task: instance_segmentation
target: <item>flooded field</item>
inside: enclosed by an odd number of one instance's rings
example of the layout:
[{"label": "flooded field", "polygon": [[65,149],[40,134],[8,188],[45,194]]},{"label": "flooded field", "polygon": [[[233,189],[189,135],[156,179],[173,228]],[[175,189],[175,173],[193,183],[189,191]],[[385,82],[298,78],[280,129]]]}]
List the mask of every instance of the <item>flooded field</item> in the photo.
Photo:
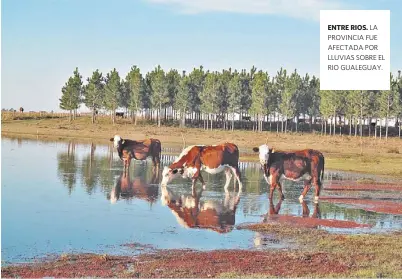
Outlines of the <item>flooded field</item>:
[{"label": "flooded field", "polygon": [[[373,176],[330,171],[326,170],[322,198],[318,204],[314,204],[311,189],[305,203],[299,204],[298,197],[302,189],[302,184],[283,181],[285,200],[279,203],[276,192],[274,202],[270,204],[267,197],[267,187],[257,164],[242,162],[241,167],[244,190],[240,196],[229,186],[230,194],[224,192],[225,177],[224,173],[213,176],[204,174],[208,186],[203,192],[199,184],[196,197],[191,194],[191,182],[187,179],[177,178],[164,191],[159,187],[160,175],[152,173],[151,162],[132,161],[128,177],[122,175],[122,163],[111,145],[77,144],[70,142],[45,142],[38,140],[10,139],[2,137],[2,263],[24,262],[49,255],[77,252],[105,253],[115,255],[128,255],[160,249],[178,248],[203,250],[224,249],[281,249],[295,244],[286,240],[243,229],[244,224],[267,222],[293,224],[291,225],[323,228],[331,232],[351,233],[364,232],[376,233],[402,229],[402,187],[390,179],[381,179]],[[179,150],[164,148],[163,166],[173,161]],[[377,183],[384,183],[379,191]],[[166,201],[175,201],[168,206]]]}]

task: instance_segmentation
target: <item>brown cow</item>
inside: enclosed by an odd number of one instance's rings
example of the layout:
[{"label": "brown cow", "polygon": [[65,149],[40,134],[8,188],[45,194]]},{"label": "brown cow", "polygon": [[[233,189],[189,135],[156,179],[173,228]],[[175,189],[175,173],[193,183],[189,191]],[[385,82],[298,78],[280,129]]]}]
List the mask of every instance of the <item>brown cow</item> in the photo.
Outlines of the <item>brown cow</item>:
[{"label": "brown cow", "polygon": [[161,146],[161,142],[157,139],[152,138],[138,141],[136,140],[122,139],[119,135],[116,135],[112,138],[110,138],[110,141],[114,142],[114,146],[117,150],[120,158],[124,163],[124,170],[127,171],[133,158],[137,160],[146,160],[147,157],[152,157],[153,167],[159,169],[160,165]]},{"label": "brown cow", "polygon": [[309,149],[287,152],[279,152],[269,148],[268,145],[264,144],[259,147],[254,147],[253,152],[259,152],[259,157],[264,173],[264,177],[268,184],[270,184],[270,190],[269,199],[272,199],[273,192],[277,186],[283,200],[284,198],[281,185],[279,181],[282,178],[288,179],[294,181],[298,181],[304,179],[304,189],[299,199],[301,203],[311,187],[312,182],[315,187],[315,201],[318,201],[319,194],[321,189],[324,172],[324,157],[322,153],[316,150]]},{"label": "brown cow", "polygon": [[162,204],[169,207],[180,225],[186,228],[192,228],[209,229],[219,233],[227,233],[231,231],[235,224],[235,215],[238,204],[240,200],[240,195],[235,195],[234,197],[230,197],[229,193],[226,193],[224,201],[209,200],[200,202],[203,189],[198,193],[194,190],[192,195],[181,195],[175,194],[165,186],[161,186],[161,198]]},{"label": "brown cow", "polygon": [[134,197],[150,202],[151,204],[155,202],[158,197],[159,184],[159,172],[153,172],[152,177],[149,183],[145,182],[143,178],[139,177],[135,177],[132,181],[130,178],[129,172],[123,172],[118,179],[115,186],[112,190],[110,194],[110,200],[112,204],[116,203],[119,198],[130,200]]},{"label": "brown cow", "polygon": [[192,187],[193,189],[198,178],[201,182],[204,189],[205,187],[205,183],[201,175],[201,170],[205,170],[207,173],[216,174],[225,170],[226,178],[225,191],[227,191],[232,176],[231,171],[234,173],[235,177],[234,183],[236,183],[236,178],[239,183],[239,193],[242,189],[241,176],[238,166],[239,158],[239,151],[237,146],[231,142],[218,145],[195,145],[189,146],[183,150],[176,160],[168,167],[165,167],[162,174],[162,180],[161,185],[166,186],[177,174],[181,174],[184,177],[188,177],[192,179]]}]

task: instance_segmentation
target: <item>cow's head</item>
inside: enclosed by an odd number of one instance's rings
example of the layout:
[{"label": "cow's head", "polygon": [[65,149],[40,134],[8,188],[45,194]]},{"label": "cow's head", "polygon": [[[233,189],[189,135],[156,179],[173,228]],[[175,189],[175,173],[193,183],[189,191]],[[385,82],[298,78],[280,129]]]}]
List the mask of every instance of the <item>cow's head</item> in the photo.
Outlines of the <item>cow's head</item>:
[{"label": "cow's head", "polygon": [[118,135],[116,135],[112,138],[110,138],[110,141],[113,142],[114,147],[118,149],[121,144],[122,144],[124,140]]},{"label": "cow's head", "polygon": [[254,147],[253,150],[254,152],[259,153],[259,160],[262,166],[263,166],[268,163],[269,155],[271,152],[268,145],[266,144],[264,144],[258,147]]},{"label": "cow's head", "polygon": [[181,175],[185,176],[185,172],[184,168],[179,168],[173,169],[165,166],[162,173],[162,178],[161,185],[164,186],[165,186],[173,180],[176,176]]},{"label": "cow's head", "polygon": [[122,153],[123,147],[122,147],[124,143],[124,139],[123,139],[118,135],[116,135],[112,138],[110,138],[110,141],[112,141],[114,146],[117,150],[119,156],[121,160],[123,160],[122,155]]}]

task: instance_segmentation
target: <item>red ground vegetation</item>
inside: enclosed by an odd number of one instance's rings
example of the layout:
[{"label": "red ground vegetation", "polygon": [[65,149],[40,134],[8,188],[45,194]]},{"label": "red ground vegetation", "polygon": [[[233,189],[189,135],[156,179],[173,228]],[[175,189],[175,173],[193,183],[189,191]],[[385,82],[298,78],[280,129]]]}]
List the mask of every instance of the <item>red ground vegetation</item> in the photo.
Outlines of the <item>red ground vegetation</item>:
[{"label": "red ground vegetation", "polygon": [[240,275],[260,274],[270,276],[289,276],[294,277],[315,275],[320,276],[325,276],[329,274],[338,274],[346,272],[353,267],[341,260],[336,259],[327,253],[270,252],[238,250],[226,250],[206,252],[200,252],[181,250],[172,250],[132,257],[122,256],[105,256],[88,254],[65,256],[53,261],[2,268],[2,277],[28,277],[32,278],[45,277],[85,277],[89,276],[104,277],[150,277],[154,278],[163,277],[215,277],[225,273]]}]

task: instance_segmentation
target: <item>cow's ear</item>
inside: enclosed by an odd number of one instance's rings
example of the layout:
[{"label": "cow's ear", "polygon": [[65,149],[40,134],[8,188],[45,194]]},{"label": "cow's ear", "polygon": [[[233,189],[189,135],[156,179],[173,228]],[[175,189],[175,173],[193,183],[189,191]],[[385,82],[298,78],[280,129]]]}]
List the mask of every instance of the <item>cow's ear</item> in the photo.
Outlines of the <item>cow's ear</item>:
[{"label": "cow's ear", "polygon": [[259,152],[259,148],[258,147],[254,147],[252,150],[255,152]]},{"label": "cow's ear", "polygon": [[171,171],[173,172],[171,173],[176,174],[178,171],[178,169],[175,169]]},{"label": "cow's ear", "polygon": [[110,142],[111,140],[113,143],[114,139],[115,138],[110,138]]}]

